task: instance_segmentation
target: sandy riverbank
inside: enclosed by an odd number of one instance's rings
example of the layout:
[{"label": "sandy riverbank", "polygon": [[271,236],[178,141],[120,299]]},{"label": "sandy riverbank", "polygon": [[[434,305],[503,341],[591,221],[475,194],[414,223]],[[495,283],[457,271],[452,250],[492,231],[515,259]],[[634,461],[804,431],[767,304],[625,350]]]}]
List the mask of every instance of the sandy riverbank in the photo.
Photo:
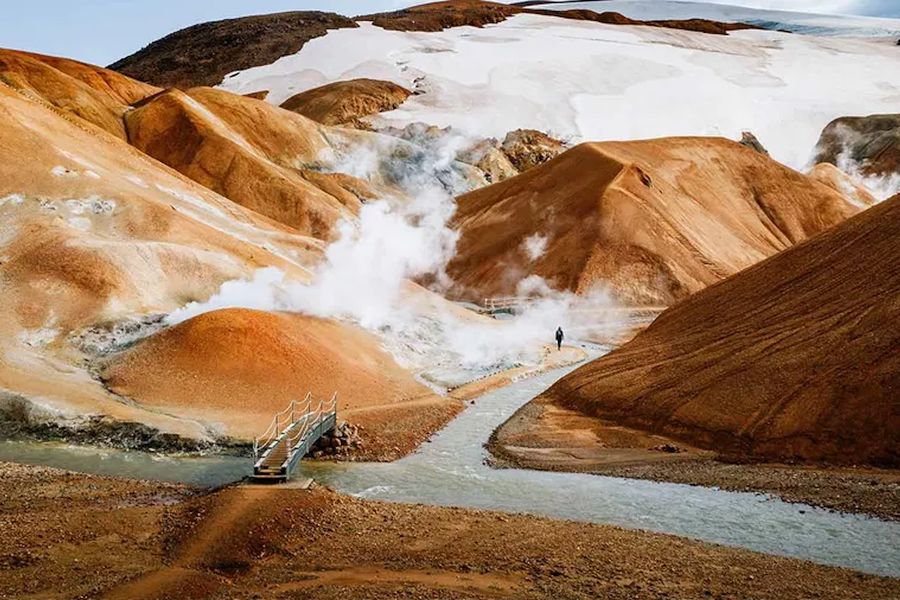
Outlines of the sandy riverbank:
[{"label": "sandy riverbank", "polygon": [[[771,494],[791,502],[798,502],[845,512],[861,513],[894,520],[900,519],[900,472],[882,469],[771,464],[742,464],[718,460],[715,453],[694,448],[666,437],[612,424],[559,406],[540,397],[523,406],[491,436],[488,445],[495,466],[587,473],[714,487],[735,491],[751,491]],[[679,452],[666,452],[674,448]]]},{"label": "sandy riverbank", "polygon": [[886,598],[900,594],[900,581],[744,551],[664,535],[501,513],[363,501],[318,488],[308,491],[282,487],[242,486],[202,495],[187,487],[69,473],[53,469],[0,463],[0,572],[0,597],[31,598],[412,598],[749,598],[824,597]]}]

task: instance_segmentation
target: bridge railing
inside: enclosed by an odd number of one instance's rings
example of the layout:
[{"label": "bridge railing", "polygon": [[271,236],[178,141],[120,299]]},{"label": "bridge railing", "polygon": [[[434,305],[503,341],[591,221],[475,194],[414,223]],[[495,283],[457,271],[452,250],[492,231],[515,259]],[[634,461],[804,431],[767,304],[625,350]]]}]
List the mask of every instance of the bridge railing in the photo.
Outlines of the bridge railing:
[{"label": "bridge railing", "polygon": [[308,392],[303,401],[292,400],[286,408],[274,416],[270,424],[262,435],[254,439],[253,450],[255,458],[259,458],[260,453],[265,451],[270,445],[274,441],[278,438],[297,421],[299,415],[304,415],[309,413],[312,402],[312,393]]},{"label": "bridge railing", "polygon": [[[315,409],[308,411],[298,419],[298,427],[288,435],[287,442],[287,448],[289,456],[299,445],[305,442],[308,435],[315,429],[324,423],[329,417],[336,416],[337,392],[335,392],[329,401],[320,400]],[[324,432],[318,431],[319,437]]]},{"label": "bridge railing", "polygon": [[489,311],[512,310],[526,307],[533,303],[534,299],[527,297],[493,297],[491,298],[484,298],[482,306]]}]

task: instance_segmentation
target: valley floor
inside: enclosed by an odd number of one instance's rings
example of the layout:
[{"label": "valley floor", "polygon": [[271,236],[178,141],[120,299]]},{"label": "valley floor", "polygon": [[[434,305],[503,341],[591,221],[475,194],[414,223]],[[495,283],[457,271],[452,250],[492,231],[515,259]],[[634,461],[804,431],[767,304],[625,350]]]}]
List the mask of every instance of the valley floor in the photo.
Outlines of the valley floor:
[{"label": "valley floor", "polygon": [[[495,466],[584,473],[713,487],[734,491],[757,492],[775,495],[786,501],[803,503],[843,512],[859,513],[900,521],[900,471],[869,468],[811,467],[795,465],[734,463],[717,460],[715,453],[691,448],[678,441],[605,422],[537,398],[525,405],[493,433],[488,445]],[[663,448],[678,449],[667,453]]]},{"label": "valley floor", "polygon": [[364,501],[319,488],[308,490],[279,486],[238,486],[205,493],[182,486],[77,474],[48,468],[0,463],[0,597],[31,598],[477,598],[743,598],[830,597],[885,598],[900,595],[900,581],[653,533],[493,512]]}]

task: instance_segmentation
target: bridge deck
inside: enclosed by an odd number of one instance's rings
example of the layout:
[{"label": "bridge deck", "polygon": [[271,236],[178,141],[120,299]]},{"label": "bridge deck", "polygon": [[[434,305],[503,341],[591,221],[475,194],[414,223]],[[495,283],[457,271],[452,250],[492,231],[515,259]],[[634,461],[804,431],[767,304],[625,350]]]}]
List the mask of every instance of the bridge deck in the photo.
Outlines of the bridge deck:
[{"label": "bridge deck", "polygon": [[307,394],[303,402],[292,401],[288,408],[276,415],[266,432],[254,442],[254,454],[256,459],[252,476],[255,480],[286,481],[290,478],[295,467],[321,437],[336,427],[336,394],[327,402],[321,401],[313,408],[311,394]]}]

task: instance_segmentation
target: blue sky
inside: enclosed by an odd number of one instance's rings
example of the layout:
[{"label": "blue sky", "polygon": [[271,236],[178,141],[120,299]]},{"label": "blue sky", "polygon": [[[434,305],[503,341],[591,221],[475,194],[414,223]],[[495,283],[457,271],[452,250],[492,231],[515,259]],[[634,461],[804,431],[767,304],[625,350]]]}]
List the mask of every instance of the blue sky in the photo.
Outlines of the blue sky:
[{"label": "blue sky", "polygon": [[[96,64],[106,65],[139,49],[148,43],[171,32],[196,23],[230,17],[293,10],[320,10],[353,15],[382,11],[420,3],[425,0],[110,0],[32,0],[9,2],[13,6],[4,6],[4,18],[0,20],[0,47],[14,48],[73,58]],[[891,16],[900,16],[900,0],[713,0],[717,2],[781,9]]]}]

